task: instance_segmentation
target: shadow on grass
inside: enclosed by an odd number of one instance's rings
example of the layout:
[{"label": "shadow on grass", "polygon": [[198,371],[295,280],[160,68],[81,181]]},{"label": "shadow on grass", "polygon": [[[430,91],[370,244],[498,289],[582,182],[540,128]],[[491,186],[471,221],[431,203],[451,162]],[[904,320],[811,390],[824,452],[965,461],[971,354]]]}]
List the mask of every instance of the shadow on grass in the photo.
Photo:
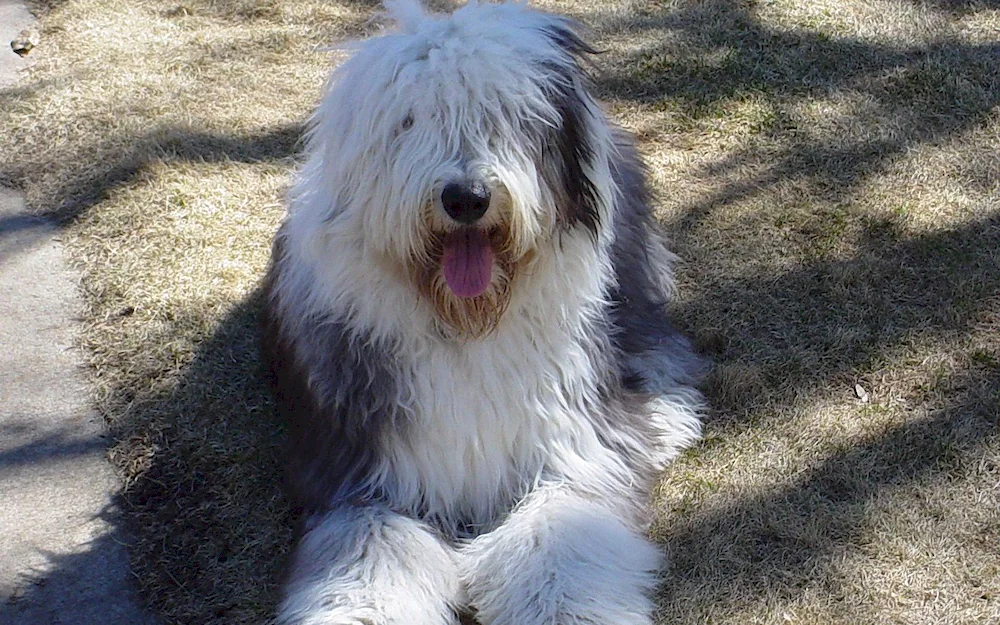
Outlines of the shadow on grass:
[{"label": "shadow on grass", "polygon": [[714,402],[724,420],[752,418],[762,424],[769,417],[752,413],[765,391],[770,394],[769,400],[785,406],[794,405],[797,397],[811,397],[828,392],[830,388],[851,389],[859,374],[879,369],[896,356],[899,347],[916,342],[936,343],[945,339],[958,339],[1000,314],[1000,214],[955,229],[909,238],[900,236],[891,222],[870,223],[856,254],[851,260],[823,260],[801,264],[795,269],[779,275],[718,276],[702,297],[678,307],[678,315],[699,335],[698,319],[721,319],[723,324],[714,338],[720,363],[737,362],[754,371],[753,388],[731,388]]},{"label": "shadow on grass", "polygon": [[[1000,42],[969,44],[947,40],[917,45],[888,45],[850,38],[834,38],[820,31],[774,29],[756,18],[756,1],[710,0],[685,8],[635,16],[617,37],[626,39],[651,30],[668,32],[673,36],[627,53],[626,58],[597,79],[597,89],[603,96],[639,102],[649,107],[675,110],[696,121],[725,117],[723,103],[761,96],[773,103],[852,92],[875,104],[871,110],[858,111],[849,121],[855,132],[826,144],[800,138],[780,111],[764,123],[763,133],[787,142],[776,154],[770,152],[762,172],[750,179],[735,183],[691,206],[681,227],[690,228],[713,210],[767,189],[779,181],[800,180],[825,189],[827,198],[843,197],[915,145],[931,143],[957,136],[984,121],[1000,102]],[[710,175],[720,175],[758,158],[756,145],[713,165]]]},{"label": "shadow on grass", "polygon": [[915,5],[922,6],[930,6],[944,12],[961,15],[1000,9],[1000,0],[911,0]]},{"label": "shadow on grass", "polygon": [[[849,588],[841,588],[842,566],[854,556],[864,557],[866,547],[880,538],[873,532],[872,503],[880,496],[928,482],[958,483],[979,469],[984,450],[1000,443],[1000,370],[995,366],[966,372],[946,382],[952,392],[950,403],[926,418],[909,421],[865,442],[834,453],[796,479],[758,496],[738,499],[721,510],[694,514],[664,529],[662,539],[671,557],[670,573],[661,591],[661,615],[667,623],[701,624],[706,613],[731,614],[750,609],[765,598],[793,606],[807,589],[816,590],[848,614],[863,608]],[[955,599],[970,591],[987,599],[992,580],[965,575],[949,590]],[[989,554],[996,539],[996,528],[982,527],[982,553]],[[888,615],[871,614],[872,622],[884,621]],[[998,473],[1000,465],[984,469]]]},{"label": "shadow on grass", "polygon": [[[598,86],[605,95],[676,110],[695,120],[725,119],[725,103],[758,97],[780,109],[784,103],[851,92],[873,107],[848,114],[845,134],[823,140],[798,130],[778,113],[762,133],[771,144],[758,155],[754,143],[711,164],[701,173],[706,179],[742,171],[756,171],[686,205],[670,226],[682,248],[713,237],[713,216],[739,202],[765,196],[782,185],[799,189],[822,206],[843,206],[863,184],[918,146],[941,144],[960,137],[991,119],[1000,100],[1000,44],[967,45],[948,41],[907,47],[828,37],[819,32],[774,30],[755,19],[754,4],[719,0],[635,20],[626,35],[661,28],[678,37],[637,50],[618,66],[629,70],[603,76]],[[886,366],[914,344],[955,344],[1000,316],[1000,220],[995,203],[983,202],[982,218],[953,229],[907,238],[892,221],[863,217],[852,255],[805,254],[792,268],[739,275],[719,274],[710,257],[696,258],[692,281],[711,280],[700,289],[703,295],[678,307],[678,313],[696,335],[707,319],[722,324],[708,342],[717,345],[720,369],[733,366],[753,374],[712,389],[712,405],[719,418],[708,430],[717,437],[749,426],[766,432],[782,409],[851,390],[854,383]],[[767,600],[795,604],[807,589],[817,589],[832,602],[849,600],[850,590],[841,588],[843,562],[875,540],[870,527],[873,502],[887,493],[928,481],[959,482],[979,470],[996,472],[998,467],[971,469],[1000,438],[1000,367],[995,341],[985,348],[965,346],[961,365],[924,390],[929,417],[911,419],[857,445],[838,450],[795,480],[704,513],[694,510],[660,534],[672,558],[672,569],[661,595],[662,620],[694,625],[713,615],[742,613]],[[995,166],[978,164],[969,182],[988,193],[1000,178]],[[832,214],[816,214],[811,236],[843,238]],[[958,597],[988,579],[963,579],[953,590]],[[753,253],[736,243],[720,243],[712,253]],[[983,529],[984,546],[998,540],[994,529]],[[852,604],[844,612],[855,614],[864,607]],[[956,151],[956,163],[967,157]]]},{"label": "shadow on grass", "polygon": [[[105,199],[116,189],[138,179],[151,162],[209,162],[232,161],[250,163],[287,159],[298,153],[304,124],[291,124],[244,136],[230,136],[195,130],[171,128],[159,129],[132,141],[126,153],[119,158],[103,164],[84,180],[70,182],[55,192],[42,215],[66,223],[81,215]],[[32,173],[15,164],[0,168],[0,180],[15,182],[30,177]]]},{"label": "shadow on grass", "polygon": [[127,526],[137,537],[130,550],[134,568],[139,571],[140,589],[145,599],[173,622],[255,623],[270,610],[281,565],[289,545],[292,521],[281,493],[277,456],[282,427],[272,418],[271,404],[257,354],[257,316],[260,300],[256,294],[233,309],[201,343],[198,352],[171,393],[137,401],[131,408],[132,417],[116,433],[127,438],[121,449],[134,456],[115,458],[142,475],[124,491]]},{"label": "shadow on grass", "polygon": [[[771,410],[838,394],[846,397],[859,377],[883,367],[912,343],[935,345],[961,339],[979,326],[1000,321],[1000,215],[956,229],[916,238],[899,238],[888,228],[873,227],[855,259],[801,266],[785,274],[724,280],[704,298],[687,304],[679,311],[693,327],[703,315],[717,316],[721,308],[730,324],[725,347],[717,357],[721,365],[736,362],[759,373],[752,384],[711,397],[718,419],[708,425],[713,440],[750,427],[766,432],[778,417]],[[993,348],[967,348],[969,360],[922,389],[925,396],[908,397],[916,409],[927,410],[856,445],[839,449],[805,473],[758,496],[746,496],[709,512],[694,511],[662,529],[660,536],[671,556],[671,572],[662,591],[662,616],[667,623],[701,623],[706,614],[734,614],[766,599],[795,603],[807,588],[844,602],[851,593],[840,588],[842,563],[877,539],[871,532],[871,503],[884,493],[932,481],[959,483],[980,472],[1000,473],[1000,466],[982,466],[984,451],[1000,445],[1000,352]],[[990,580],[965,577],[958,583],[963,591]],[[985,545],[994,544],[998,527],[982,529]]]},{"label": "shadow on grass", "polygon": [[[630,19],[624,30],[615,36],[634,37],[650,30],[664,30],[675,36],[631,51],[617,65],[621,70],[608,72],[597,80],[600,93],[655,105],[659,103],[680,106],[696,114],[712,114],[714,103],[753,91],[773,96],[824,93],[839,89],[864,87],[861,79],[886,75],[896,79],[876,94],[889,99],[883,103],[896,107],[917,107],[932,104],[925,121],[935,120],[935,111],[948,110],[950,117],[965,120],[987,112],[996,101],[995,96],[986,101],[962,101],[963,92],[941,90],[947,80],[980,82],[984,78],[1000,74],[993,61],[1000,49],[1000,42],[974,45],[947,40],[910,46],[881,44],[850,37],[837,38],[818,30],[780,30],[764,24],[756,16],[757,0],[711,0],[683,5],[681,9],[642,14]],[[896,71],[902,69],[927,69],[927,62],[942,64],[942,70],[923,75]],[[995,80],[989,90],[995,92]]]}]

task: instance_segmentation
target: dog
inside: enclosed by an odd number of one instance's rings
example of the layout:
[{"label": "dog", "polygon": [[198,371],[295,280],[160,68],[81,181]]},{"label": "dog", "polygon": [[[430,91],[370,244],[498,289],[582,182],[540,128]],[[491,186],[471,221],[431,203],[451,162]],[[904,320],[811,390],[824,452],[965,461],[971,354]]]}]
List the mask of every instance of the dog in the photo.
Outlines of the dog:
[{"label": "dog", "polygon": [[433,14],[413,0],[385,2],[392,28],[378,37],[354,45],[351,57],[336,70],[309,126],[303,164],[289,194],[288,213],[275,238],[265,289],[263,349],[279,411],[288,426],[287,490],[300,519],[275,618],[281,624],[449,625],[470,617],[485,625],[650,624],[662,553],[647,537],[650,490],[664,465],[699,438],[702,399],[696,387],[706,365],[665,316],[674,261],[653,218],[645,170],[630,137],[610,122],[590,92],[587,59],[596,52],[574,21],[514,3],[471,3],[448,14]]}]

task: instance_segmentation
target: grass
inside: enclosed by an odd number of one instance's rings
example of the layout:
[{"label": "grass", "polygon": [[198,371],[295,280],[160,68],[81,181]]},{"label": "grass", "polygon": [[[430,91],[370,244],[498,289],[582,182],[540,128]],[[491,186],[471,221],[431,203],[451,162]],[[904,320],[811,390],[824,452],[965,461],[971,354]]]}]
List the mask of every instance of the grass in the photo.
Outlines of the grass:
[{"label": "grass", "polygon": [[[585,20],[603,50],[596,87],[612,116],[639,136],[682,267],[675,315],[717,363],[707,390],[714,410],[703,444],[671,466],[660,485],[654,535],[672,556],[658,605],[661,623],[981,624],[1000,621],[1000,62],[1000,6],[993,0],[566,1],[541,4]],[[258,623],[267,617],[289,535],[286,507],[276,486],[275,449],[281,434],[260,381],[255,345],[256,291],[305,119],[321,88],[329,59],[316,48],[340,37],[364,35],[373,3],[342,0],[52,0],[39,7],[43,43],[29,79],[0,94],[0,152],[18,156],[0,163],[0,180],[23,187],[34,210],[62,220],[88,305],[83,342],[91,359],[94,399],[117,436],[112,458],[122,473],[133,565],[144,599],[170,623]]]}]

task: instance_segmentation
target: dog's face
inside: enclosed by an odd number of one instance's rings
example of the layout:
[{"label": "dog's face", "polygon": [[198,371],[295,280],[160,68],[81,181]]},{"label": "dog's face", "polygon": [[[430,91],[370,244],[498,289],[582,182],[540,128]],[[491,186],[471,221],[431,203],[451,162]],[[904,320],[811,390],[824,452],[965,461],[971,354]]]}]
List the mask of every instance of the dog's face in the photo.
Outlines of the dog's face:
[{"label": "dog's face", "polygon": [[393,33],[364,42],[339,70],[317,114],[310,142],[320,156],[333,199],[328,220],[359,231],[365,248],[431,302],[440,321],[462,336],[485,335],[500,322],[518,280],[540,250],[556,236],[577,232],[598,240],[608,210],[606,156],[612,142],[603,116],[584,88],[586,80],[578,65],[579,56],[592,52],[563,18],[531,11],[522,5],[483,5],[463,7],[450,17],[429,16],[414,2],[386,3],[400,27]]}]

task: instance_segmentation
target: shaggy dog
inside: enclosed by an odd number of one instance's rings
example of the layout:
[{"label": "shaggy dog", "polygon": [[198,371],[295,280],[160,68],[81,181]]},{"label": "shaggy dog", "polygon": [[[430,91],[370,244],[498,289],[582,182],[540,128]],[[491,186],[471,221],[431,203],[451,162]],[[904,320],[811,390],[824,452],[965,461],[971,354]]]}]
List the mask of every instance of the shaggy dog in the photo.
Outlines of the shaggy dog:
[{"label": "shaggy dog", "polygon": [[277,618],[285,624],[446,625],[469,613],[484,625],[642,625],[650,623],[661,553],[646,538],[649,493],[658,470],[699,436],[699,359],[664,317],[672,260],[653,224],[644,170],[629,138],[611,124],[590,94],[581,61],[593,51],[569,20],[514,4],[470,4],[447,16],[427,13],[415,0],[386,2],[395,29],[359,45],[335,74],[313,120],[303,169],[292,193],[287,217],[276,238],[267,287],[264,347],[278,404],[289,426],[288,489],[302,516]]}]

